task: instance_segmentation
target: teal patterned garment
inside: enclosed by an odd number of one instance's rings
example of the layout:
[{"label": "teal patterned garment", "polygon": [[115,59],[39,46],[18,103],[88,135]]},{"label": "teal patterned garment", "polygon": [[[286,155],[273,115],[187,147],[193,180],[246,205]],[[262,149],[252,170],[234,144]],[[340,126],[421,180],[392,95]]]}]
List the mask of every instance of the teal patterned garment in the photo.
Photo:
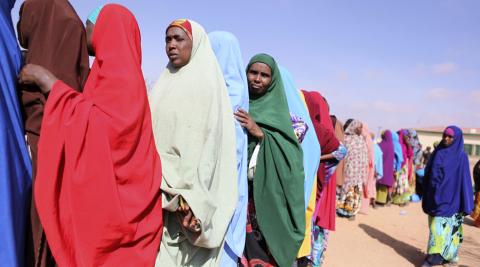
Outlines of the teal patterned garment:
[{"label": "teal patterned garment", "polygon": [[463,230],[462,225],[464,220],[464,216],[459,212],[451,217],[435,217],[429,216],[429,226],[430,232],[427,252],[429,255],[436,254],[440,254],[443,258],[445,260],[449,262],[458,262],[458,253],[460,245],[463,241]]}]

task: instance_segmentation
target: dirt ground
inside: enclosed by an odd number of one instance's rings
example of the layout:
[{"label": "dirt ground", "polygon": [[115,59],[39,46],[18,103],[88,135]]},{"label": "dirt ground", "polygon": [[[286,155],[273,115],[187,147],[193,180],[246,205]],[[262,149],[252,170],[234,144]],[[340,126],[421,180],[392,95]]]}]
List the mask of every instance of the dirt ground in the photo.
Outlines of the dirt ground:
[{"label": "dirt ground", "polygon": [[[374,209],[370,209],[368,215],[359,214],[354,222],[346,219],[337,218],[337,229],[330,236],[324,267],[348,267],[352,266],[359,267],[379,267],[392,266],[396,267],[411,266],[421,266],[424,259],[428,238],[427,216],[422,211],[420,203],[412,203],[406,207],[391,206]],[[468,216],[464,225],[464,241],[460,249],[460,259],[459,266],[480,267],[480,228],[474,227],[472,219]]]}]

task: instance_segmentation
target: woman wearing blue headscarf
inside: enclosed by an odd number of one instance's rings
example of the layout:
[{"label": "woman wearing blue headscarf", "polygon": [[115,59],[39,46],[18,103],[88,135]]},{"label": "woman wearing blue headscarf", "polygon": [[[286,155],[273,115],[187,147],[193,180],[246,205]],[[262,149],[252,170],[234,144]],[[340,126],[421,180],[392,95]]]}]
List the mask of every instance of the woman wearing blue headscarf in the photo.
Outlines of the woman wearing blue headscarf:
[{"label": "woman wearing blue headscarf", "polygon": [[407,204],[405,202],[406,198],[406,194],[409,187],[407,164],[406,155],[406,148],[404,144],[402,148],[402,142],[400,139],[400,135],[396,132],[392,131],[392,137],[394,145],[395,158],[394,162],[395,168],[395,183],[392,189],[393,191],[391,196],[392,203],[403,206]]},{"label": "woman wearing blue headscarf", "polygon": [[425,170],[425,175],[423,183],[424,191],[424,196],[422,204],[423,211],[428,215],[429,226],[430,232],[426,259],[423,266],[428,266],[454,264],[458,263],[458,253],[460,245],[463,240],[463,233],[462,226],[465,216],[471,213],[473,209],[473,200],[472,179],[470,173],[469,160],[464,150],[464,143],[462,130],[455,126],[449,126],[444,130],[442,141],[432,155]]},{"label": "woman wearing blue headscarf", "polygon": [[1,92],[0,105],[0,227],[0,242],[1,246],[0,261],[3,266],[24,266],[24,256],[25,225],[28,208],[27,199],[31,184],[31,166],[27,146],[25,141],[23,125],[16,89],[17,75],[21,66],[21,54],[16,39],[12,23],[11,11],[16,0],[1,0],[0,5],[0,33],[1,37],[0,56],[0,88]]},{"label": "woman wearing blue headscarf", "polygon": [[[306,257],[311,254],[311,237],[312,217],[315,209],[316,191],[313,193],[313,189],[317,187],[315,182],[317,176],[317,172],[320,162],[321,150],[314,127],[305,103],[302,99],[292,76],[288,70],[281,66],[280,67],[280,72],[282,79],[290,113],[292,120],[292,124],[301,144],[303,154],[304,176],[305,174],[304,185],[304,194],[306,213],[306,225],[305,238],[299,251],[298,258]],[[295,122],[295,118],[297,118],[298,122]],[[296,127],[298,124],[300,127]]]},{"label": "woman wearing blue headscarf", "polygon": [[[247,167],[248,156],[247,141],[247,135],[245,130],[236,119],[235,121],[236,137],[236,146],[238,181],[238,199],[236,209],[228,227],[225,239],[225,243],[221,257],[221,262],[220,266],[225,267],[232,266],[236,266],[243,253],[245,245],[248,196]],[[248,112],[249,104],[249,95],[246,75],[238,40],[232,33],[221,31],[216,31],[209,34],[209,39],[223,73],[227,87],[233,111],[241,109]]]}]

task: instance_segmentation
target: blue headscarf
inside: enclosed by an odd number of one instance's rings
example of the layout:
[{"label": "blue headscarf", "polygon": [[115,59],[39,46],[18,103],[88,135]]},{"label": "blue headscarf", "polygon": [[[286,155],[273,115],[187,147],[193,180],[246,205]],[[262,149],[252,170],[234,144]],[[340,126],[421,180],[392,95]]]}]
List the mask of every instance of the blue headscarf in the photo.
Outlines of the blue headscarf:
[{"label": "blue headscarf", "polygon": [[397,132],[392,131],[392,138],[394,146],[395,158],[394,162],[395,168],[395,172],[397,172],[402,168],[403,160],[404,162],[403,151],[400,142],[399,136]]},{"label": "blue headscarf", "polygon": [[374,143],[374,161],[375,171],[377,174],[377,180],[381,179],[383,176],[383,153],[380,147],[377,143]]},{"label": "blue headscarf", "polygon": [[436,148],[427,164],[423,183],[424,191],[424,197],[422,205],[423,211],[431,216],[450,217],[457,213],[462,212],[469,215],[473,209],[473,193],[471,177],[469,165],[469,160],[464,150],[464,145],[463,134],[460,128],[453,126],[448,127],[454,131],[453,142],[450,146],[445,146],[443,142]]},{"label": "blue headscarf", "polygon": [[[248,160],[247,153],[247,134],[239,122],[235,120],[237,152],[238,192],[239,196],[236,209],[229,226],[226,235],[226,242],[221,260],[221,266],[237,266],[238,258],[242,256],[245,244],[248,197],[247,164]],[[217,31],[209,34],[211,44],[223,73],[227,87],[233,111],[237,111],[240,108],[246,111],[249,109],[249,96],[246,76],[239,43],[236,37],[229,32]]]},{"label": "blue headscarf", "polygon": [[308,126],[308,129],[301,145],[302,147],[304,157],[303,157],[305,176],[304,184],[305,194],[305,206],[307,209],[313,188],[314,181],[317,177],[317,172],[320,161],[321,149],[314,128],[314,126],[306,106],[304,102],[301,98],[292,76],[284,67],[280,66],[280,70],[287,100],[289,109],[289,111],[297,116],[301,117]]},{"label": "blue headscarf", "polygon": [[89,21],[93,24],[96,24],[96,22],[104,6],[105,5],[102,5],[98,7],[92,11],[89,15],[87,19]]},{"label": "blue headscarf", "polygon": [[17,75],[21,67],[21,55],[14,32],[11,15],[11,10],[14,6],[15,0],[3,0],[0,4],[0,36],[2,44],[0,48],[0,88],[1,92],[0,103],[0,225],[0,242],[1,246],[0,261],[3,266],[24,266],[25,250],[24,245],[27,213],[29,204],[31,185],[31,164],[24,135],[23,122],[16,90]]}]

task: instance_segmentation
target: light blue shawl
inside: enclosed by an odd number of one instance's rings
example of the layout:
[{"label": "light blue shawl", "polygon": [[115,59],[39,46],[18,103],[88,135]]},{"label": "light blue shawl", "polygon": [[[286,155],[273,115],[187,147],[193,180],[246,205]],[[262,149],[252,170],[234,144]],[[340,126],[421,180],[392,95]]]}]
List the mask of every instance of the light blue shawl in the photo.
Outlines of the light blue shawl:
[{"label": "light blue shawl", "polygon": [[[242,256],[245,244],[248,197],[247,166],[247,135],[245,129],[235,120],[237,153],[238,189],[238,197],[237,207],[229,225],[226,235],[226,240],[223,253],[221,256],[221,266],[237,266],[238,258]],[[249,97],[247,81],[239,43],[236,37],[228,32],[216,31],[209,34],[209,39],[223,73],[228,90],[232,107],[232,112],[236,111],[240,108],[248,112],[249,105]]]},{"label": "light blue shawl", "polygon": [[383,176],[383,153],[380,147],[377,143],[374,143],[374,161],[375,171],[377,174],[377,180],[382,178]]},{"label": "light blue shawl", "polygon": [[403,162],[403,153],[402,148],[400,142],[399,136],[396,132],[392,131],[392,137],[394,146],[395,158],[394,164],[395,166],[395,171],[397,172],[401,169]]},{"label": "light blue shawl", "polygon": [[0,5],[0,89],[1,93],[0,102],[0,248],[0,262],[2,266],[25,266],[25,249],[26,219],[29,205],[31,185],[31,164],[24,135],[23,122],[16,90],[17,75],[20,69],[22,60],[13,27],[11,13],[15,0],[1,0]]},{"label": "light blue shawl", "polygon": [[305,192],[305,208],[307,208],[313,188],[314,181],[317,177],[317,172],[320,162],[321,150],[311,118],[304,102],[301,98],[292,76],[284,67],[280,66],[280,70],[285,90],[285,92],[290,112],[302,118],[309,128],[305,136],[301,145],[302,145],[305,176],[304,186]]}]

